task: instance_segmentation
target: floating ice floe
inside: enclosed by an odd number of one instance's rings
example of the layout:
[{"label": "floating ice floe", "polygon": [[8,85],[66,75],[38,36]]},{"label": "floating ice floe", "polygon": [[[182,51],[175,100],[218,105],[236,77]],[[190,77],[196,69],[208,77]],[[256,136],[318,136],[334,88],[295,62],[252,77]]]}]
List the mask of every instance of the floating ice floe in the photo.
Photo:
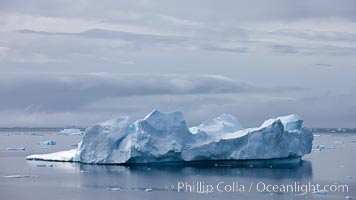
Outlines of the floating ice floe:
[{"label": "floating ice floe", "polygon": [[51,164],[38,164],[37,167],[53,167],[53,165]]},{"label": "floating ice floe", "polygon": [[7,175],[9,176],[4,176],[4,178],[37,178],[40,176],[30,175]]},{"label": "floating ice floe", "polygon": [[314,137],[320,137],[322,135],[318,134],[313,134]]},{"label": "floating ice floe", "polygon": [[107,188],[108,191],[121,191],[122,189],[118,187],[115,187],[111,188]]},{"label": "floating ice floe", "polygon": [[[42,136],[44,134],[34,133],[28,133],[28,135],[35,136]],[[27,135],[27,133],[23,133],[22,135]]]},{"label": "floating ice floe", "polygon": [[25,151],[25,147],[10,147],[5,150],[9,151]]},{"label": "floating ice floe", "polygon": [[329,193],[325,190],[316,190],[318,191],[314,191],[313,194],[324,195],[328,194]]},{"label": "floating ice floe", "polygon": [[56,142],[53,140],[47,140],[49,141],[45,141],[39,142],[39,144],[46,145],[56,145]]},{"label": "floating ice floe", "polygon": [[312,148],[313,151],[321,151],[325,149],[336,149],[336,147],[334,146],[327,146],[319,144],[315,145],[313,145]]},{"label": "floating ice floe", "polygon": [[59,134],[68,135],[81,135],[83,133],[80,129],[76,129],[72,128],[70,129],[64,129],[58,132]]},{"label": "floating ice floe", "polygon": [[316,144],[318,145],[313,145],[312,148],[312,150],[316,151],[320,151],[324,149],[325,149],[327,148],[323,145]]},{"label": "floating ice floe", "polygon": [[271,160],[290,160],[294,162],[299,162],[302,156],[311,152],[312,147],[313,135],[309,129],[302,127],[303,120],[297,115],[291,115],[267,120],[260,127],[243,129],[240,123],[234,116],[227,114],[206,121],[199,125],[189,129],[181,112],[174,112],[164,113],[154,110],[143,119],[132,121],[126,116],[99,123],[86,129],[81,141],[76,149],[49,154],[29,155],[27,159],[32,160],[65,161],[104,164],[137,164],[171,162],[214,162],[260,161],[267,162]]}]

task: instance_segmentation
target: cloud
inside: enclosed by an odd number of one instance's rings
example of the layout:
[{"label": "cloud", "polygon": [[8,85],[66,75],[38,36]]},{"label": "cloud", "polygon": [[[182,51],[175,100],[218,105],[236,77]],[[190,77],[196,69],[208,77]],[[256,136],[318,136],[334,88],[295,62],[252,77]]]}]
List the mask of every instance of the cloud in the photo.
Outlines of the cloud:
[{"label": "cloud", "polygon": [[335,67],[331,64],[319,63],[315,64],[316,66],[324,68],[331,68]]},{"label": "cloud", "polygon": [[50,57],[38,52],[30,52],[18,51],[18,50],[3,46],[0,46],[0,61],[7,61],[15,63],[28,63],[41,64],[56,63],[65,62],[63,59]]},{"label": "cloud", "polygon": [[223,47],[204,47],[206,48],[202,48],[209,51],[220,51],[224,52],[239,53],[245,53],[249,50],[246,48],[239,48]]},{"label": "cloud", "polygon": [[334,0],[301,0],[297,2],[290,0],[271,0],[267,2],[262,2],[258,0],[251,0],[247,2],[243,0],[229,0],[222,3],[214,0],[198,0],[188,3],[177,0],[168,2],[164,0],[148,1],[135,1],[113,0],[104,0],[99,3],[94,3],[90,1],[86,0],[75,2],[68,0],[55,0],[50,3],[45,0],[35,0],[33,4],[24,5],[20,0],[13,0],[11,1],[2,1],[0,5],[1,10],[9,12],[17,12],[29,14],[36,14],[40,13],[49,16],[66,16],[70,17],[77,16],[89,18],[109,18],[117,20],[130,20],[140,18],[141,15],[146,15],[150,13],[161,13],[172,16],[181,16],[184,18],[191,19],[198,16],[206,20],[218,20],[227,19],[232,21],[237,20],[265,20],[288,19],[290,20],[308,18],[319,18],[332,17],[336,16],[346,18],[356,18],[356,3],[352,0],[340,0],[336,4]]},{"label": "cloud", "polygon": [[282,45],[274,44],[269,46],[276,52],[279,53],[297,53],[299,52],[298,49],[293,46],[289,45]]},{"label": "cloud", "polygon": [[93,29],[102,29],[114,31],[118,31],[136,34],[144,34],[162,36],[173,36],[177,33],[166,30],[163,30],[156,27],[152,28],[141,24],[121,23],[105,22],[96,20],[81,18],[54,17],[41,16],[35,15],[26,15],[22,14],[6,13],[0,12],[0,23],[2,27],[2,31],[30,30],[37,32],[50,33],[77,33],[82,32]]},{"label": "cloud", "polygon": [[282,20],[276,21],[246,23],[241,26],[246,32],[249,37],[248,38],[249,45],[255,45],[257,49],[263,49],[267,46],[267,50],[275,53],[284,54],[320,55],[346,56],[354,54],[356,49],[356,22],[348,19],[337,18],[311,19],[306,18],[295,21]]},{"label": "cloud", "polygon": [[[212,0],[201,0],[186,2],[175,0],[140,1],[104,0],[99,3],[85,0],[78,1],[62,0],[37,0],[25,5],[20,0],[0,1],[0,95],[1,123],[17,123],[29,121],[33,124],[60,123],[65,124],[65,117],[81,123],[109,118],[115,111],[140,117],[154,107],[160,107],[164,110],[184,110],[193,120],[204,119],[222,111],[244,116],[247,121],[261,120],[271,116],[296,112],[304,117],[313,116],[315,121],[325,120],[324,125],[344,123],[349,115],[348,124],[352,125],[353,116],[349,112],[354,104],[350,101],[337,104],[343,97],[338,97],[339,92],[349,93],[354,87],[356,43],[356,0],[304,0],[296,1],[290,0],[252,1],[230,0],[219,2]],[[299,98],[319,96],[324,92],[337,96],[332,100],[324,98],[325,104],[318,104],[321,100],[303,102]],[[326,67],[315,63],[332,64],[332,70],[319,70]],[[232,78],[209,76],[197,74],[221,74]],[[109,74],[89,74],[87,73],[105,71]],[[182,75],[159,75],[178,72]],[[136,75],[122,75],[123,73],[140,74]]]},{"label": "cloud", "polygon": [[[132,96],[160,95],[165,94],[171,95],[176,94],[184,95],[189,94],[206,94],[237,93],[250,92],[257,89],[245,83],[218,76],[204,75],[195,76],[183,75],[120,75],[101,73],[94,73],[90,74],[68,75],[53,75],[49,74],[27,75],[22,75],[13,77],[6,75],[1,75],[0,86],[0,104],[2,109],[17,108],[24,108],[30,105],[34,105],[41,109],[67,110],[76,109],[82,105],[102,99],[108,98]],[[12,95],[16,90],[16,98]]]},{"label": "cloud", "polygon": [[[216,75],[126,75],[102,73],[92,73],[90,74],[79,74],[73,75],[59,74],[55,75],[49,74],[27,75],[29,74],[11,75],[1,75],[0,84],[0,109],[28,109],[41,111],[42,110],[56,110],[67,111],[80,109],[84,105],[97,102],[103,99],[114,98],[121,98],[135,96],[141,99],[145,99],[145,96],[166,95],[181,95],[180,99],[186,95],[200,95],[207,94],[211,95],[260,93],[258,94],[279,93],[289,91],[295,91],[301,88],[285,87],[269,88],[259,87],[243,82]],[[16,97],[14,95],[15,91]]]},{"label": "cloud", "polygon": [[171,23],[178,26],[189,27],[201,27],[202,25],[202,24],[196,21],[190,20],[179,18],[173,16],[163,15],[159,15],[159,18],[166,22]]},{"label": "cloud", "polygon": [[[16,30],[17,33],[58,37],[62,40],[61,36],[69,36],[96,39],[115,40],[131,42],[132,46],[139,49],[143,47],[149,48],[153,45],[160,48],[179,48],[189,50],[194,49],[213,51],[243,53],[249,52],[254,53],[260,53],[265,51],[266,49],[272,53],[285,54],[324,55],[332,55],[336,56],[351,55],[356,52],[356,23],[348,20],[338,19],[310,20],[309,19],[297,21],[278,21],[263,23],[265,24],[257,23],[242,24],[237,28],[232,28],[224,26],[215,27],[203,26],[201,27],[197,26],[192,29],[183,30],[173,29],[171,30],[173,34],[165,35],[141,31],[133,31],[129,29],[116,30],[109,27],[103,28],[99,25],[90,26],[90,29],[84,29],[78,32],[73,32],[67,31],[63,32],[49,31],[39,31],[35,29],[24,29]],[[165,29],[170,30],[169,25]]]},{"label": "cloud", "polygon": [[33,30],[23,29],[25,30],[18,30],[15,32],[26,34],[35,34],[49,36],[75,36],[92,38],[107,39],[109,40],[116,39],[145,43],[155,43],[168,42],[181,41],[185,39],[185,37],[171,36],[165,36],[146,34],[133,33],[121,31],[108,30],[104,29],[91,29],[81,32],[76,33],[58,32],[35,31]]},{"label": "cloud", "polygon": [[356,48],[334,46],[330,45],[312,46],[300,46],[302,45],[297,46],[289,45],[274,44],[272,45],[268,45],[273,51],[277,53],[288,54],[295,54],[316,55],[332,55],[337,56],[354,55],[356,52]]},{"label": "cloud", "polygon": [[0,126],[19,125],[40,126],[87,125],[121,115],[129,115],[133,118],[141,118],[155,107],[164,111],[181,110],[187,115],[192,123],[197,123],[209,116],[223,112],[228,112],[234,107],[239,108],[247,102],[255,102],[259,104],[268,102],[281,101],[293,101],[295,99],[281,94],[297,91],[301,88],[287,87],[279,87],[271,88],[255,86],[249,83],[238,81],[219,75],[181,75],[177,74],[155,75],[137,74],[133,75],[127,74],[126,75],[103,73],[75,74],[52,74],[44,73],[36,74],[17,73],[0,75],[0,117],[5,119],[0,121]]}]

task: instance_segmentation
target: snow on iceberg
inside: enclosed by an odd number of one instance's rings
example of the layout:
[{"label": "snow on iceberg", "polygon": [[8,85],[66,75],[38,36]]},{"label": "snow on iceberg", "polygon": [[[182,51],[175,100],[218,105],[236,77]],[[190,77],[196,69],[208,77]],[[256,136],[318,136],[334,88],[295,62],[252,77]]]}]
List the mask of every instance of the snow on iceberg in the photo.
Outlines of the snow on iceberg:
[{"label": "snow on iceberg", "polygon": [[26,158],[30,160],[71,161],[86,163],[109,164],[130,164],[172,162],[229,161],[239,161],[277,159],[296,158],[300,159],[303,155],[310,153],[312,148],[313,134],[309,129],[302,127],[303,120],[298,115],[291,115],[267,120],[259,128],[253,128],[243,129],[239,122],[234,116],[227,114],[223,114],[216,118],[208,120],[198,126],[188,129],[186,122],[181,112],[162,113],[156,110],[154,110],[143,119],[132,121],[127,117],[121,117],[97,124],[91,127],[87,128],[77,149],[49,154],[31,155]]},{"label": "snow on iceberg", "polygon": [[79,161],[74,159],[77,152],[77,149],[72,149],[72,150],[56,152],[57,153],[43,154],[37,154],[31,155],[26,157],[26,159],[31,160],[38,160],[55,161],[61,161],[70,162]]},{"label": "snow on iceberg", "polygon": [[300,130],[302,127],[303,119],[299,116],[295,114],[294,114],[286,116],[278,117],[275,119],[271,119],[267,120],[263,123],[261,127],[270,125],[272,123],[277,119],[278,120],[280,120],[284,127],[284,130],[287,131],[296,130]]},{"label": "snow on iceberg", "polygon": [[239,121],[233,115],[227,114],[224,113],[218,117],[211,119],[209,119],[205,121],[198,126],[195,126],[188,129],[194,134],[202,132],[204,132],[210,136],[211,137],[220,137],[226,133],[229,133],[238,131],[243,129],[243,128]]}]

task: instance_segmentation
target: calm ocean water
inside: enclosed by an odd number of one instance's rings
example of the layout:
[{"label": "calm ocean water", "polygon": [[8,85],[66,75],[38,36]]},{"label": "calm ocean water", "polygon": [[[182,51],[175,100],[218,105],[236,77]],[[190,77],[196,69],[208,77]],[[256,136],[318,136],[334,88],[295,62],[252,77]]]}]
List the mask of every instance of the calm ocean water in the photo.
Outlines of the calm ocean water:
[{"label": "calm ocean water", "polygon": [[[211,199],[221,198],[226,199],[344,199],[348,196],[356,200],[356,134],[348,133],[318,133],[314,140],[314,145],[323,145],[321,151],[315,151],[304,157],[301,165],[280,168],[274,167],[256,168],[252,167],[215,166],[211,167],[145,166],[130,167],[111,165],[87,165],[76,163],[71,163],[32,161],[24,160],[27,155],[38,153],[47,153],[74,148],[82,136],[70,136],[58,135],[55,130],[10,130],[0,131],[0,200],[15,199],[84,199],[88,200],[95,199]],[[301,187],[310,184],[323,186],[328,185],[338,187],[347,185],[349,191],[323,192],[313,193],[313,190],[303,194]],[[273,192],[267,190],[267,186],[271,189],[274,185],[287,187],[294,190]],[[57,145],[43,145],[39,143],[50,139],[55,141]],[[8,150],[8,148],[18,148],[23,146],[26,150]],[[299,187],[299,191],[295,190]]]}]

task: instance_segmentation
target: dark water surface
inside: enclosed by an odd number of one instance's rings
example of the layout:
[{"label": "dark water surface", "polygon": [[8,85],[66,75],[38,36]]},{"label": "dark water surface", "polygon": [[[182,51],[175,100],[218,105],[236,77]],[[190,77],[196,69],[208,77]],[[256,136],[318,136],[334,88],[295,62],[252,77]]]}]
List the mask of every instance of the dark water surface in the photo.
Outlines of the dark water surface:
[{"label": "dark water surface", "polygon": [[[304,157],[300,165],[287,167],[268,167],[263,168],[249,167],[218,166],[202,167],[166,166],[162,165],[154,166],[133,166],[129,167],[112,165],[87,165],[76,163],[71,163],[32,161],[25,160],[25,156],[37,153],[48,153],[75,148],[74,145],[80,141],[81,136],[69,136],[59,135],[49,131],[13,132],[9,136],[7,132],[0,132],[0,200],[24,199],[28,200],[37,199],[84,199],[88,200],[121,199],[247,199],[345,199],[349,196],[356,200],[356,135],[351,133],[320,134],[314,138],[314,144],[324,145],[325,149],[315,151]],[[328,185],[348,185],[348,192],[340,191],[317,194],[309,191],[305,194],[301,191],[275,192],[263,191],[263,185],[299,185],[308,184]],[[56,141],[56,145],[51,146],[38,144],[49,139]],[[25,147],[25,151],[10,151],[6,148]],[[25,177],[14,178],[13,175],[25,175]],[[213,192],[205,192],[212,188]]]}]

